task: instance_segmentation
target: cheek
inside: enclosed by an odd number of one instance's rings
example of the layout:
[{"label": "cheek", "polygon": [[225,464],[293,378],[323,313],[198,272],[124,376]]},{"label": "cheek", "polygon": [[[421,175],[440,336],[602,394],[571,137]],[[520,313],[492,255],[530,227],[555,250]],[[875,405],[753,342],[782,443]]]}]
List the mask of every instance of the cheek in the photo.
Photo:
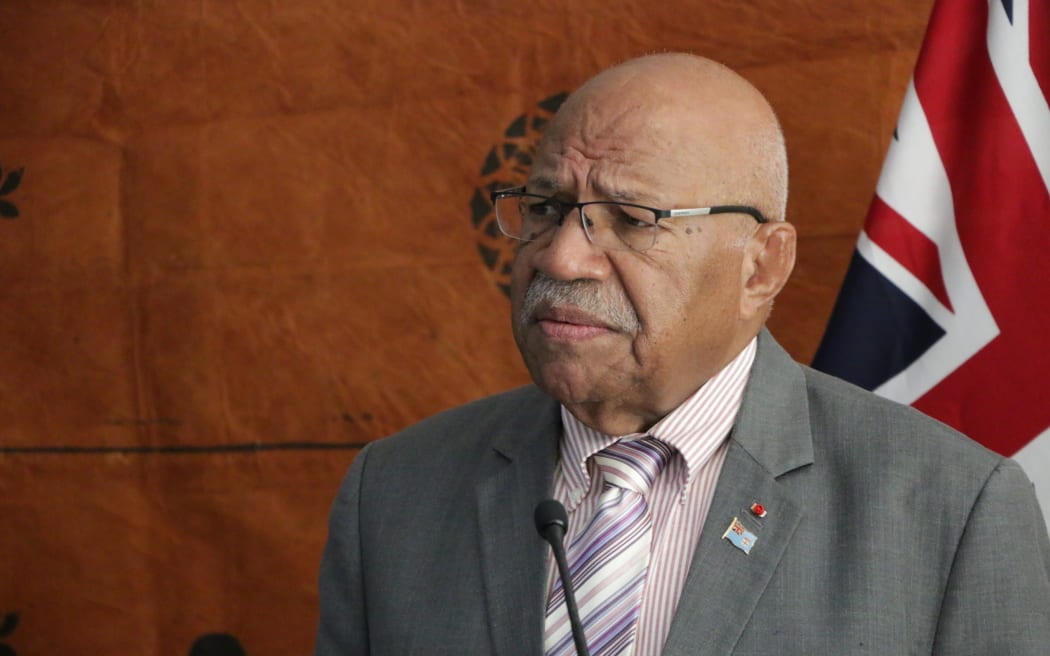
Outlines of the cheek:
[{"label": "cheek", "polygon": [[519,252],[513,262],[511,270],[510,298],[514,317],[519,312],[526,292],[533,276],[533,269],[529,266],[519,250]]},{"label": "cheek", "polygon": [[627,272],[621,278],[628,299],[635,309],[642,325],[642,335],[654,339],[662,338],[670,331],[677,331],[679,326],[688,321],[691,313],[708,284],[702,277],[701,272],[684,268],[656,267],[643,272]]},{"label": "cheek", "polygon": [[678,356],[676,344],[690,329],[689,305],[684,302],[688,291],[677,281],[664,277],[624,287],[628,298],[636,312],[642,328],[632,342],[633,358],[642,366],[648,369],[661,367],[666,361]]},{"label": "cheek", "polygon": [[667,276],[658,284],[652,284],[644,287],[636,304],[643,322],[643,333],[653,345],[677,345],[676,352],[694,345],[701,345],[731,329],[738,314],[739,294],[739,277],[733,269],[734,258],[722,257],[716,261],[706,260],[703,266],[696,266],[675,276]]}]

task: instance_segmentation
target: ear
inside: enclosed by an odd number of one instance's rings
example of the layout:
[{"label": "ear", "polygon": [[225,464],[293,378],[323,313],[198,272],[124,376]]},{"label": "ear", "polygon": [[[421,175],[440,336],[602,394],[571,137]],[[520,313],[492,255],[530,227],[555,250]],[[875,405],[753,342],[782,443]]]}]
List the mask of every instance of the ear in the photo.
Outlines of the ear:
[{"label": "ear", "polygon": [[774,299],[786,283],[794,267],[796,251],[796,230],[791,224],[781,221],[776,221],[759,225],[746,247],[746,255],[742,272],[743,283],[741,297],[740,318],[745,321],[764,317],[771,307]]}]

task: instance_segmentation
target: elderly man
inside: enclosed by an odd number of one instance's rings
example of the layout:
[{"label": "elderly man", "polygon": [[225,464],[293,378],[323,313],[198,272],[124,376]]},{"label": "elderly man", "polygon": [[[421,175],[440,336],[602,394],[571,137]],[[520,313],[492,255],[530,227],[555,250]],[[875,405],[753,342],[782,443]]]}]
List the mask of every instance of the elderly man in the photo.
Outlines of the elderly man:
[{"label": "elderly man", "polygon": [[567,564],[584,636],[592,654],[1050,654],[1050,544],[1029,482],[1018,468],[935,421],[793,362],[762,327],[794,264],[795,230],[784,220],[787,167],[782,137],[771,107],[751,85],[719,64],[691,55],[667,54],[633,60],[597,75],[567,100],[542,138],[527,186],[493,194],[500,228],[521,243],[512,274],[513,333],[535,384],[443,413],[368,447],[356,458],[334,504],[320,578],[321,617],[316,654],[575,654],[562,580],[531,519],[537,502],[552,496],[567,508]]}]

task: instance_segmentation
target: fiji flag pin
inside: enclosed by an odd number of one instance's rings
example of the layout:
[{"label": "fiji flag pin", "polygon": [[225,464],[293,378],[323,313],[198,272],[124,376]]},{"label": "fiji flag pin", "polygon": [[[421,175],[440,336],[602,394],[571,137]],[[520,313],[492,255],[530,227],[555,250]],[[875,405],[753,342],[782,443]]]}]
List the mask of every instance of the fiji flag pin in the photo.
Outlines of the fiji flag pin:
[{"label": "fiji flag pin", "polygon": [[740,521],[738,517],[734,517],[730,525],[721,538],[727,540],[746,554],[749,554],[757,539],[755,535],[746,529]]}]

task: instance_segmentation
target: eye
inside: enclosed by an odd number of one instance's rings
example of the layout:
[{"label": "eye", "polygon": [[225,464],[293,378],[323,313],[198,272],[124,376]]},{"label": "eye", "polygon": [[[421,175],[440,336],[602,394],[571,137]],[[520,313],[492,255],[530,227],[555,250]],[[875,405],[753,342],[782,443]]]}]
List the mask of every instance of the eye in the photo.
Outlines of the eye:
[{"label": "eye", "polygon": [[522,215],[530,220],[548,222],[561,220],[561,206],[553,199],[546,199],[540,200],[523,198],[521,202],[521,211]]},{"label": "eye", "polygon": [[619,223],[629,228],[646,230],[655,228],[656,224],[651,213],[645,210],[636,207],[621,205],[610,205],[614,219]]}]

